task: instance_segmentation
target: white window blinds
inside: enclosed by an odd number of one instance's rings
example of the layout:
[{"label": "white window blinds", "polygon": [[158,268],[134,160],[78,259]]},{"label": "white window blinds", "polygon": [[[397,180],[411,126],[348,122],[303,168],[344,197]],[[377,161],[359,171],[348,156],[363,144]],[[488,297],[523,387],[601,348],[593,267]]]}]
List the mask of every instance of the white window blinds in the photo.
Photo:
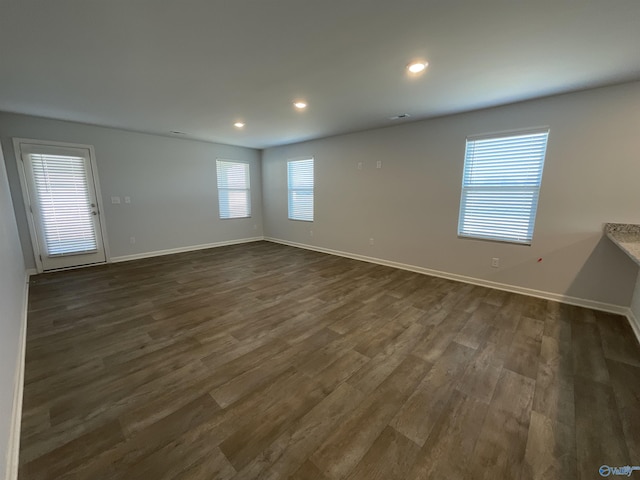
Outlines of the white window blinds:
[{"label": "white window blinds", "polygon": [[314,217],[314,159],[305,159],[288,161],[288,218],[294,220],[313,221]]},{"label": "white window blinds", "polygon": [[221,219],[242,218],[250,217],[251,213],[250,185],[249,172],[249,165],[245,163],[217,160],[217,180],[219,203],[219,215]]},{"label": "white window blinds", "polygon": [[42,219],[46,249],[49,256],[57,256],[93,252],[97,250],[97,246],[93,218],[93,214],[87,181],[86,159],[81,157],[35,154],[31,154],[30,157],[38,202]]},{"label": "white window blinds", "polygon": [[549,130],[545,129],[503,136],[471,137],[467,139],[458,230],[459,236],[501,241],[531,245]]}]

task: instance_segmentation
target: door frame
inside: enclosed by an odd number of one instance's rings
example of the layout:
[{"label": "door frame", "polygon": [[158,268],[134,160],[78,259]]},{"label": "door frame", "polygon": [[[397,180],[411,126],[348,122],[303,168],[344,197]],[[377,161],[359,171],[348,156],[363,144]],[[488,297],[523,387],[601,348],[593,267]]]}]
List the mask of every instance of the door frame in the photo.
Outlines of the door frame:
[{"label": "door frame", "polygon": [[[59,147],[88,149],[90,158],[89,158],[92,171],[98,211],[100,215],[100,233],[102,237],[105,254],[105,264],[110,262],[110,250],[109,248],[102,196],[98,174],[95,152],[93,145],[71,143],[65,142],[49,141],[14,137],[13,142],[14,154],[20,181],[23,201],[23,205],[29,229],[31,243],[33,250],[37,273],[43,273],[43,267],[41,259],[41,252],[37,237],[34,214],[31,212],[28,185],[24,164],[22,160],[22,150],[21,145],[26,144]],[[76,268],[80,268],[97,264],[92,264],[76,267],[71,267],[59,269],[62,270]]]}]

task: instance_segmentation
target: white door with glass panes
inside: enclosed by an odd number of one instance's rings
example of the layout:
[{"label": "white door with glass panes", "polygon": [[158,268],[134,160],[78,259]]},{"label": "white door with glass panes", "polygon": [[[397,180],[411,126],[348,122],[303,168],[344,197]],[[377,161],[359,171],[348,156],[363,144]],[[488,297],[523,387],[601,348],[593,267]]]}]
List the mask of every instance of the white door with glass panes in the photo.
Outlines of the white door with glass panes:
[{"label": "white door with glass panes", "polygon": [[30,225],[35,254],[42,271],[52,270],[106,262],[106,257],[100,211],[96,193],[95,164],[91,147],[50,145],[20,141],[15,143],[18,150],[17,154],[22,171],[23,186],[27,212],[30,217]]}]

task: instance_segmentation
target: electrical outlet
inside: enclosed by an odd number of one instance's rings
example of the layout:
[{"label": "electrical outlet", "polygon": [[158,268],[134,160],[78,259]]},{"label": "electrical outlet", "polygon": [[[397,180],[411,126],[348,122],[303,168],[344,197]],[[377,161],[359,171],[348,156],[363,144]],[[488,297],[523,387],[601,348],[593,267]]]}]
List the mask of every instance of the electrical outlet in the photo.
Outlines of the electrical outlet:
[{"label": "electrical outlet", "polygon": [[372,245],[374,245],[374,238],[370,238],[369,240],[369,244]]},{"label": "electrical outlet", "polygon": [[362,170],[363,166],[363,163],[362,162],[358,162],[357,165],[358,170]]},{"label": "electrical outlet", "polygon": [[118,196],[112,196],[111,199],[111,203],[114,204],[120,204],[121,202],[120,197]]},{"label": "electrical outlet", "polygon": [[382,167],[382,161],[378,160],[380,161],[377,161],[376,166],[377,169],[381,169]]},{"label": "electrical outlet", "polygon": [[499,268],[500,264],[500,259],[496,257],[494,257],[493,259],[492,257],[491,266],[494,268]]},{"label": "electrical outlet", "polygon": [[125,196],[124,199],[125,204],[130,204],[131,202],[131,197],[129,196]]},{"label": "electrical outlet", "polygon": [[133,237],[130,237],[130,244],[135,244],[136,240],[135,237],[131,236]]},{"label": "electrical outlet", "polygon": [[313,237],[314,233],[313,230],[311,230],[309,231],[310,237]]}]

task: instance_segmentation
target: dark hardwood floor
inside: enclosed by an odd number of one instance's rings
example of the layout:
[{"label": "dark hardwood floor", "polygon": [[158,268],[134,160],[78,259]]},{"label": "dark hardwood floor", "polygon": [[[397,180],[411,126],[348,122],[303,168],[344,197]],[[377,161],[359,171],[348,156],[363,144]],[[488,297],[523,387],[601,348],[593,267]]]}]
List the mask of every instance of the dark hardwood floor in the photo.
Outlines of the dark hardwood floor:
[{"label": "dark hardwood floor", "polygon": [[69,479],[208,479],[392,480],[443,479],[595,479],[600,465],[618,466],[640,464],[640,349],[625,318],[618,316],[274,244],[259,242],[32,277],[29,307],[20,480]]}]

